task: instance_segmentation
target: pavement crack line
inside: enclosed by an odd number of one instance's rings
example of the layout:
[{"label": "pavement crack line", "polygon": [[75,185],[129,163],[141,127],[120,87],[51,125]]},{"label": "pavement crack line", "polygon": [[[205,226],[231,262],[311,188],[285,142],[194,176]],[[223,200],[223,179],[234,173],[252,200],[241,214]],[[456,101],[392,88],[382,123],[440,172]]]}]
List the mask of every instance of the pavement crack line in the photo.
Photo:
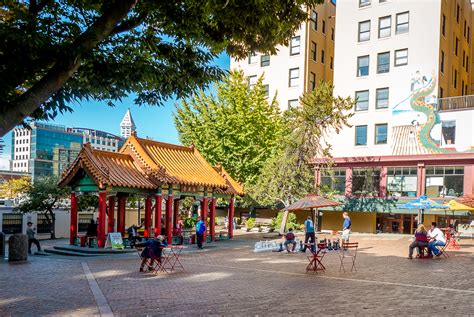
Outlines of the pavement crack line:
[{"label": "pavement crack line", "polygon": [[85,262],[81,262],[85,276],[86,276],[89,286],[92,292],[99,310],[100,315],[104,317],[113,317],[114,315],[107,301],[91,271],[87,263]]},{"label": "pavement crack line", "polygon": [[[450,288],[433,286],[409,284],[405,283],[388,282],[371,280],[367,280],[351,278],[337,277],[332,276],[312,275],[315,277],[323,279],[327,279],[345,281],[359,282],[361,283],[374,284],[394,286],[400,286],[405,287],[426,289],[435,290],[441,290],[451,292],[463,293],[468,294],[474,294],[474,290],[467,290]],[[301,273],[280,271],[274,270],[259,269],[221,265],[206,264],[198,263],[201,265],[213,267],[217,267],[233,269],[239,270],[256,271],[270,273],[282,274],[300,276],[307,276],[307,273]]]}]

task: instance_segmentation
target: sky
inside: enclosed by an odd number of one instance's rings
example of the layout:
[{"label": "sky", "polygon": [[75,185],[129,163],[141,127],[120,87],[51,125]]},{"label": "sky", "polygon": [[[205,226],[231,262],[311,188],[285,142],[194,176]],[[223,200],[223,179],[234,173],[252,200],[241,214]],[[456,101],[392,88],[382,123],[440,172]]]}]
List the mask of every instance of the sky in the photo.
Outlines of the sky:
[{"label": "sky", "polygon": [[[138,106],[133,103],[133,96],[123,100],[121,103],[117,102],[115,107],[110,107],[104,102],[89,101],[78,104],[72,104],[73,112],[57,116],[51,123],[72,127],[92,128],[108,132],[113,134],[120,135],[120,123],[127,109],[131,109],[133,119],[137,127],[137,133],[139,137],[150,137],[153,139],[170,143],[179,143],[178,133],[174,125],[173,116],[176,100],[168,100],[162,107],[154,106]],[[0,159],[0,169],[8,169],[8,163],[11,153],[11,132],[3,137],[6,147]],[[226,54],[222,54],[213,62],[223,69],[228,70],[230,65],[230,59]]]}]

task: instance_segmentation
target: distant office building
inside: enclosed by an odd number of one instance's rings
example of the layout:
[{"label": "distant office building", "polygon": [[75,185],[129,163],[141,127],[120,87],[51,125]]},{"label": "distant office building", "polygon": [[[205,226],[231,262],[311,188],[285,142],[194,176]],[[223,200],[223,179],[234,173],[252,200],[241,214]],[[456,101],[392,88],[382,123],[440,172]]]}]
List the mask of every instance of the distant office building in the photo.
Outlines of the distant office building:
[{"label": "distant office building", "polygon": [[259,77],[264,74],[263,84],[269,96],[273,97],[275,93],[281,110],[291,107],[296,107],[302,94],[315,88],[318,82],[322,80],[332,82],[333,78],[334,56],[336,0],[325,0],[323,4],[307,9],[308,18],[301,25],[290,40],[289,46],[277,46],[278,53],[272,56],[255,52],[246,59],[241,60],[231,59],[231,69],[242,69],[248,79],[249,85],[254,85]]},{"label": "distant office building", "polygon": [[12,135],[12,152],[11,156],[12,164],[12,171],[30,173],[33,179],[39,176],[60,175],[65,168],[74,161],[82,147],[83,144],[90,142],[93,148],[101,150],[117,152],[123,141],[118,136],[105,132],[92,129],[82,128],[69,128],[65,126],[35,122],[30,125],[31,129],[23,128],[14,128]]},{"label": "distant office building", "polygon": [[136,132],[136,126],[132,117],[130,109],[128,109],[121,122],[120,127],[121,133],[121,137],[125,139],[131,136],[131,135],[135,130]]}]

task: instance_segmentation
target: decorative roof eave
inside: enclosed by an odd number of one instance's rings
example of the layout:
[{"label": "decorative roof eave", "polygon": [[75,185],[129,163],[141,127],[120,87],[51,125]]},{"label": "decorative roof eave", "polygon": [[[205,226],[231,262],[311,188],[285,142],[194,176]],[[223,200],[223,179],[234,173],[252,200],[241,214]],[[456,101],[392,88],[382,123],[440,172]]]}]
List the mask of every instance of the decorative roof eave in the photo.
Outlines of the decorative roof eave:
[{"label": "decorative roof eave", "polygon": [[224,169],[222,165],[218,165],[213,168],[224,178],[228,185],[228,189],[224,191],[221,191],[225,194],[235,194],[240,196],[244,196],[245,192],[243,186],[232,178],[228,172]]}]

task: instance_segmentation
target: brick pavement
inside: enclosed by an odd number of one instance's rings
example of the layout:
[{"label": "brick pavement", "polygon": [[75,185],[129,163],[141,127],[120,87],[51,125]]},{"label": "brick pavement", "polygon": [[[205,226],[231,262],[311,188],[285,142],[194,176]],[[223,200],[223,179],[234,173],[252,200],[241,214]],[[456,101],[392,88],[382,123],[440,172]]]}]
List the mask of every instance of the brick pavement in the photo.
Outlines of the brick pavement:
[{"label": "brick pavement", "polygon": [[[0,314],[15,315],[49,315],[77,314],[88,315],[98,314],[98,309],[81,267],[81,262],[86,261],[114,314],[120,316],[169,315],[306,315],[318,313],[328,315],[361,315],[374,314],[385,315],[402,314],[465,315],[474,314],[474,280],[473,263],[474,243],[470,239],[464,240],[461,252],[451,252],[450,259],[406,260],[409,241],[407,236],[354,236],[353,240],[359,241],[361,246],[357,261],[358,273],[338,273],[339,261],[337,254],[328,254],[324,261],[328,272],[320,274],[305,274],[306,258],[303,254],[271,253],[253,253],[253,240],[241,239],[237,241],[215,244],[221,246],[198,252],[185,252],[181,259],[187,271],[156,275],[138,273],[138,258],[132,254],[120,256],[67,260],[50,257],[46,259],[35,257],[29,265],[0,265]],[[4,290],[3,284],[8,286],[8,291]]]}]

